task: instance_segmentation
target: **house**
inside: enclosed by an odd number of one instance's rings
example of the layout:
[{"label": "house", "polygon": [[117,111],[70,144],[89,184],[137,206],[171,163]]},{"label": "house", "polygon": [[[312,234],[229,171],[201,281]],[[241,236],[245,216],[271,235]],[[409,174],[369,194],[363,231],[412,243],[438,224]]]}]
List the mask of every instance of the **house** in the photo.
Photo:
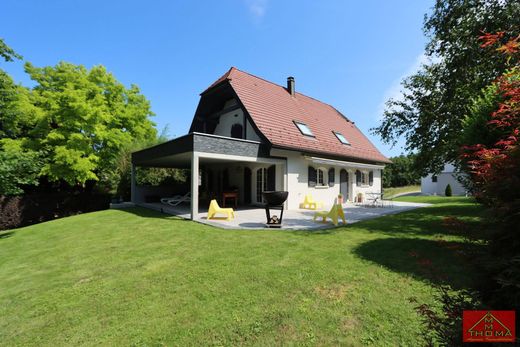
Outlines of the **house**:
[{"label": "house", "polygon": [[452,195],[466,195],[467,191],[458,179],[461,174],[457,172],[454,165],[447,163],[449,164],[445,164],[443,169],[440,173],[436,174],[429,174],[426,176],[421,178],[421,193],[428,195],[445,195],[445,190],[448,184],[450,184],[452,191]]},{"label": "house", "polygon": [[[390,162],[351,121],[332,106],[296,91],[294,77],[287,78],[287,86],[281,86],[233,67],[200,94],[200,99],[188,134],[162,144],[133,153],[132,158],[132,202],[139,203],[143,197],[142,187],[135,186],[135,167],[164,167],[187,168],[200,174],[191,176],[191,218],[197,218],[199,204],[204,207],[212,197],[221,197],[224,192],[235,191],[241,205],[262,205],[262,192],[276,190],[290,191],[284,208],[297,209],[307,193],[312,194],[313,198],[331,204],[341,192],[346,199],[351,201],[360,194],[381,192],[381,174],[385,164]],[[163,190],[159,193],[165,196],[172,193]]]}]

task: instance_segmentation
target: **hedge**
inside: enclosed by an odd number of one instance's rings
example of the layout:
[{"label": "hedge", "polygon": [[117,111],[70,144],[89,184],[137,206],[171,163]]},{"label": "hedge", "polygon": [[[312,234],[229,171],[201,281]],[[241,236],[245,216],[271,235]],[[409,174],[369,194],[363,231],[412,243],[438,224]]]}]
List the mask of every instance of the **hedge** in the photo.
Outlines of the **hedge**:
[{"label": "hedge", "polygon": [[0,196],[0,230],[16,228],[55,219],[82,213],[108,209],[110,205],[110,196],[106,194],[82,193],[56,193],[54,194],[35,194],[19,196]]}]

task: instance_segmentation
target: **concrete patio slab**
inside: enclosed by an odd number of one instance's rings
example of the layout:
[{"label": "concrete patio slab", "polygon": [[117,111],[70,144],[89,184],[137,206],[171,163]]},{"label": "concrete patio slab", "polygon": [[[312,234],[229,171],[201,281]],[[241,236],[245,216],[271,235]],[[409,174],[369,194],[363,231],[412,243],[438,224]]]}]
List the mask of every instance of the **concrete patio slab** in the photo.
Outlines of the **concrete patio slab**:
[{"label": "concrete patio slab", "polygon": [[[221,228],[228,229],[261,229],[265,228],[266,217],[264,208],[238,208],[235,212],[235,219],[230,221],[223,219],[217,219],[207,220],[207,211],[200,210],[199,218],[194,221]],[[428,206],[431,204],[421,203],[397,202],[387,202],[384,207],[370,207],[360,206],[348,203],[343,205],[343,209],[347,220],[347,225],[364,220],[376,218],[385,215],[393,214]],[[290,230],[308,230],[323,229],[333,227],[332,222],[324,223],[312,221],[315,211],[309,210],[285,210],[283,217],[283,224],[281,229]],[[188,219],[190,218],[189,205],[180,205],[175,207],[169,206],[159,203],[141,203],[140,206],[156,210],[165,213]],[[279,216],[279,211],[273,211],[271,213]]]}]

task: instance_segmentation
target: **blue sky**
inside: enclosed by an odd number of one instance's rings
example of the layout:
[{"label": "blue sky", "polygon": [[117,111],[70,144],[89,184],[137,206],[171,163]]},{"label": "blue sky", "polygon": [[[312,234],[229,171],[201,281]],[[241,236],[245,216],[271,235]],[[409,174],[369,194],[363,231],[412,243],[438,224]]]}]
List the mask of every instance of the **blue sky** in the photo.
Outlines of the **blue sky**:
[{"label": "blue sky", "polygon": [[[183,1],[97,1],[91,0],[43,1],[3,0],[0,6],[0,36],[13,48],[36,66],[54,65],[61,60],[88,66],[103,64],[125,85],[136,84],[151,102],[158,128],[168,125],[170,137],[180,136],[187,132],[198,102],[200,92],[233,66],[284,86],[288,75],[294,75],[298,91],[333,105],[355,122],[385,155],[392,156],[404,152],[400,146],[391,149],[367,130],[377,125],[386,99],[398,95],[400,79],[415,70],[422,60],[426,39],[422,31],[423,18],[433,5],[433,0],[358,1],[332,0],[315,1],[263,0]],[[23,70],[23,63],[1,63],[0,67],[6,70],[20,83],[31,85]]]}]

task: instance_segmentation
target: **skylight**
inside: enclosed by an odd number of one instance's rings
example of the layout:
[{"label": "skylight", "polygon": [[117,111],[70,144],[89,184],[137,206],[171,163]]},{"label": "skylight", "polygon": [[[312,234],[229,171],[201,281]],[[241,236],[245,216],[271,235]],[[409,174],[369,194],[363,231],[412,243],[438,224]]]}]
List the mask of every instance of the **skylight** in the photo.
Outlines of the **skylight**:
[{"label": "skylight", "polygon": [[350,145],[350,143],[341,133],[335,132],[334,133],[335,135],[341,143],[346,145]]},{"label": "skylight", "polygon": [[296,121],[294,121],[295,124],[303,135],[314,137],[314,135],[311,130],[306,124]]}]

